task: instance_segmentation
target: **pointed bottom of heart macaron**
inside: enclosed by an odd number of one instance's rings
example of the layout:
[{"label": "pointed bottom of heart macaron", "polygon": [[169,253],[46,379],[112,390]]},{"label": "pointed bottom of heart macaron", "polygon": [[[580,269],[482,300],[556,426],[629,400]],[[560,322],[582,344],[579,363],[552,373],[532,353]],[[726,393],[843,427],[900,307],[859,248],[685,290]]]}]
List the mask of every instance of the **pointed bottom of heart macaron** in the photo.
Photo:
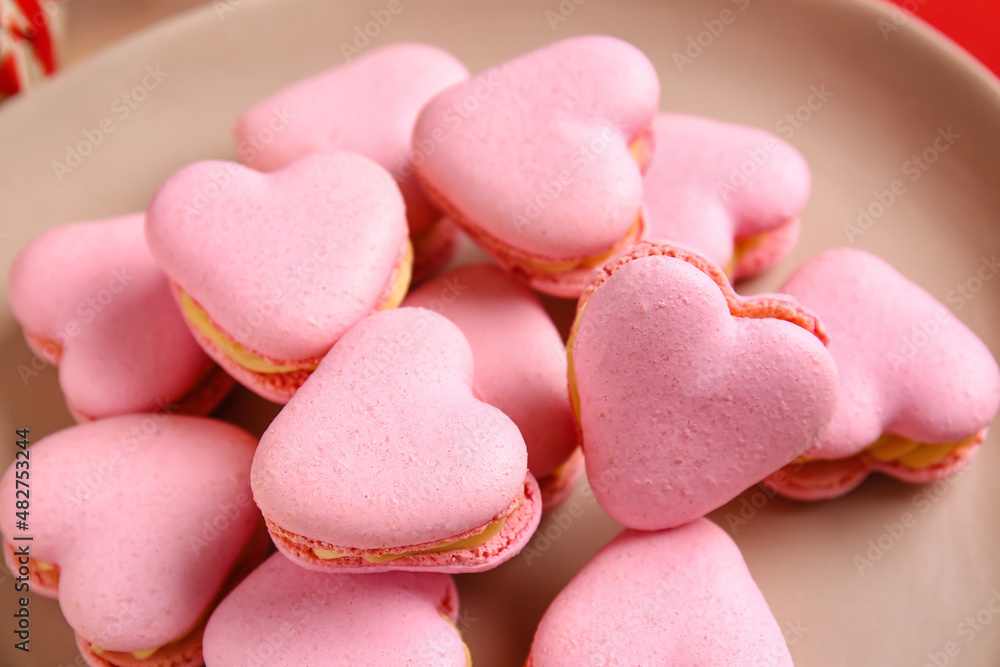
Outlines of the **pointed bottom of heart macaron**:
[{"label": "pointed bottom of heart macaron", "polygon": [[130,652],[113,651],[94,646],[91,642],[76,634],[76,643],[82,657],[89,667],[202,667],[204,663],[202,654],[203,636],[207,623],[217,605],[262,563],[273,554],[273,546],[261,518],[253,534],[245,545],[231,571],[213,601],[190,632],[165,645],[158,647],[149,647],[146,651]]},{"label": "pointed bottom of heart macaron", "polygon": [[878,460],[866,452],[849,457],[828,460],[816,459],[794,462],[766,478],[762,483],[783,496],[797,500],[810,501],[833,499],[846,494],[861,484],[871,473],[877,472],[911,484],[925,484],[953,475],[966,466],[978,450],[985,437],[986,429],[982,429],[976,436],[956,445],[944,456],[930,465],[912,467],[895,460],[886,461]]},{"label": "pointed bottom of heart macaron", "polygon": [[[486,526],[503,521],[498,532],[481,545],[472,547],[429,551],[436,544],[429,544],[389,549],[362,550],[325,544],[288,532],[268,521],[271,537],[280,552],[303,568],[315,571],[368,573],[392,570],[422,572],[465,573],[490,570],[517,555],[525,546],[537,528],[542,514],[542,495],[537,482],[530,473],[526,477],[520,502],[516,509],[505,517],[499,515]],[[451,542],[468,537],[464,534],[446,540]],[[324,558],[316,554],[316,550],[331,555]]]}]

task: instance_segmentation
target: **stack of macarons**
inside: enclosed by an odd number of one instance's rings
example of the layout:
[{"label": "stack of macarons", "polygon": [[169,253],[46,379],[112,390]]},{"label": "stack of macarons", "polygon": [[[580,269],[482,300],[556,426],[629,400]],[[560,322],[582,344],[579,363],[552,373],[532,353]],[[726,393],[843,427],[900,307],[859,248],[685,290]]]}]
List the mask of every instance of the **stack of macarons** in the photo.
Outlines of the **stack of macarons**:
[{"label": "stack of macarons", "polygon": [[[67,406],[81,424],[35,442],[32,587],[58,598],[88,666],[101,667],[351,664],[469,665],[473,659],[455,626],[459,608],[452,573],[477,573],[500,566],[523,549],[543,518],[585,475],[601,508],[627,528],[585,566],[554,601],[539,626],[526,665],[792,664],[780,631],[733,540],[703,517],[761,480],[791,498],[823,499],[845,494],[874,470],[920,484],[953,473],[971,460],[1000,404],[1000,372],[987,346],[928,294],[874,255],[835,249],[806,262],[776,294],[740,295],[731,282],[766,271],[795,246],[811,184],[808,166],[794,147],[763,131],[698,117],[659,113],[660,80],[645,54],[615,37],[585,36],[561,40],[473,75],[450,53],[422,44],[390,45],[281,90],[240,116],[234,130],[241,163],[207,159],[179,169],[157,189],[144,213],[66,226],[42,236],[22,252],[9,281],[12,304],[29,344],[43,362],[57,364]],[[282,407],[259,440],[231,424],[201,415],[211,412],[235,382]],[[18,462],[0,480],[0,531],[8,564],[15,563]],[[577,301],[566,343],[537,293]],[[445,269],[463,232],[494,261]],[[112,580],[102,560],[109,535],[118,545]]]}]

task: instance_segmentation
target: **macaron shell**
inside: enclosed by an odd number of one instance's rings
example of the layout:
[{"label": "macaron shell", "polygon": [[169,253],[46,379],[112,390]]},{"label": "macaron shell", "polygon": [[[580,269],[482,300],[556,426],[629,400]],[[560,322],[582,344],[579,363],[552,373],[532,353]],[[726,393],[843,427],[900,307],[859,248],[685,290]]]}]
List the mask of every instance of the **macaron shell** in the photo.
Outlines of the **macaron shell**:
[{"label": "macaron shell", "polygon": [[[272,524],[268,524],[273,540],[279,551],[302,568],[316,572],[347,571],[362,574],[393,571],[428,572],[455,574],[488,571],[513,558],[525,547],[538,527],[543,511],[544,497],[534,477],[528,472],[517,509],[506,517],[500,531],[481,546],[470,548],[455,548],[434,552],[405,555],[382,562],[371,562],[361,557],[344,557],[328,560],[318,558],[313,551],[315,543],[291,534]],[[382,556],[391,552],[386,549],[371,549],[367,555]],[[434,546],[425,545],[417,550]]]},{"label": "macaron shell", "polygon": [[983,342],[942,304],[879,258],[860,250],[841,248],[822,253],[801,266],[780,289],[816,312],[826,325],[830,336],[829,350],[837,364],[840,377],[840,399],[834,419],[818,446],[808,453],[808,457],[829,459],[855,455],[876,441],[885,432],[923,443],[946,443],[963,441],[988,426],[1000,405],[1000,374],[995,359]]},{"label": "macaron shell", "polygon": [[678,243],[690,247],[721,266],[728,266],[733,258],[735,241],[769,235],[735,265],[734,277],[745,277],[766,269],[791,249],[797,236],[799,214],[807,203],[811,189],[810,171],[802,155],[787,143],[766,131],[696,116],[660,113],[653,122],[654,148],[653,157],[644,175],[644,240]]},{"label": "macaron shell", "polygon": [[[219,593],[260,518],[250,499],[249,473],[255,442],[250,435],[229,424],[203,418],[156,414],[115,417],[74,427],[43,438],[31,446],[31,511],[32,557],[60,567],[59,600],[64,616],[78,634],[108,650],[129,652],[163,646],[187,634]],[[0,530],[8,543],[17,532],[14,525],[14,464],[0,480]]]},{"label": "macaron shell", "polygon": [[[168,280],[151,255],[144,240],[142,213],[111,219],[65,225],[40,236],[20,254],[12,269],[9,287],[12,309],[24,328],[30,345],[42,356],[59,364],[59,382],[72,412],[79,418],[96,418],[168,408],[177,410],[188,394],[206,380],[215,367],[193,338],[171,295]],[[196,405],[185,406],[192,411],[210,411],[230,389],[232,382],[215,382],[201,391]]]},{"label": "macaron shell", "polygon": [[269,521],[291,533],[339,547],[382,549],[441,541],[486,524],[508,508],[523,490],[528,463],[524,442],[514,423],[497,409],[474,398],[472,390],[473,370],[472,353],[460,330],[447,319],[423,308],[399,308],[364,318],[341,339],[275,419],[262,438],[252,466],[253,497]]},{"label": "macaron shell", "polygon": [[567,367],[565,346],[557,329],[533,292],[497,267],[485,264],[468,264],[456,268],[411,292],[401,305],[428,308],[446,317],[459,327],[471,346],[475,363],[474,385],[480,397],[501,410],[516,424],[524,439],[528,453],[528,467],[538,480],[551,474],[567,460],[578,444],[566,380]]},{"label": "macaron shell", "polygon": [[427,199],[414,176],[409,159],[412,131],[420,108],[437,93],[468,78],[468,69],[451,54],[433,46],[415,43],[399,43],[372,50],[355,59],[296,82],[255,105],[236,121],[234,134],[241,157],[248,166],[261,171],[272,171],[281,168],[310,153],[346,150],[369,157],[389,171],[399,183],[405,201],[411,236],[418,236],[428,231],[441,215]]},{"label": "macaron shell", "polygon": [[458,601],[454,583],[448,575],[395,572],[363,577],[340,574],[324,574],[305,571],[277,554],[262,565],[222,602],[213,614],[205,634],[205,660],[207,667],[246,667],[257,664],[279,667],[299,667],[303,665],[344,665],[377,667],[405,664],[466,667],[466,655],[460,634],[451,623],[457,620]]},{"label": "macaron shell", "polygon": [[751,576],[738,549],[725,532],[704,518],[672,530],[650,533],[626,530],[609,543],[581,570],[551,604],[538,627],[526,667],[578,667],[582,665],[605,665],[609,667],[717,665],[766,665],[770,667],[792,667],[792,662],[780,629]]},{"label": "macaron shell", "polygon": [[595,279],[596,288],[585,294],[574,330],[573,358],[588,476],[598,502],[613,518],[633,529],[652,530],[674,527],[704,515],[814,446],[831,419],[837,400],[837,370],[819,335],[794,320],[817,327],[807,310],[771,296],[745,299],[719,286],[721,271],[703,272],[696,256],[669,246],[645,245]]},{"label": "macaron shell", "polygon": [[279,362],[319,359],[354,322],[375,311],[393,278],[407,240],[403,200],[390,174],[366,157],[344,153],[309,155],[278,171],[264,175],[237,164],[218,161],[199,162],[179,170],[156,192],[147,212],[146,234],[152,253],[168,276],[208,314],[217,328],[255,354]]},{"label": "macaron shell", "polygon": [[641,207],[642,180],[639,168],[629,151],[629,144],[648,129],[658,106],[659,84],[654,68],[644,54],[619,39],[603,36],[584,36],[561,40],[487,70],[439,94],[422,110],[413,132],[413,163],[430,196],[462,226],[480,232],[529,256],[557,260],[600,256],[621,240],[636,221]]}]

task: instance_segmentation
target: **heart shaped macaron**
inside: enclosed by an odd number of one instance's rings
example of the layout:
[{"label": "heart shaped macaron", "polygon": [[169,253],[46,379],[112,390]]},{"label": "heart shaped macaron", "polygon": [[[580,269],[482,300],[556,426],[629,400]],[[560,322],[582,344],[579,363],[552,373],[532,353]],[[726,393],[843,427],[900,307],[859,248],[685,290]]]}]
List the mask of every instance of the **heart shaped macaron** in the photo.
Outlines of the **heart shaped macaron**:
[{"label": "heart shaped macaron", "polygon": [[[268,544],[248,485],[255,438],[231,425],[206,418],[150,414],[113,417],[69,428],[37,441],[14,461],[0,480],[0,520],[5,558],[12,572],[25,565],[30,570],[30,591],[58,597],[63,614],[75,632],[82,657],[92,667],[184,667],[201,665],[201,633],[208,613],[230,587],[263,559]],[[30,511],[23,520],[15,514],[30,485]],[[24,473],[30,460],[30,479]]]},{"label": "heart shaped macaron", "polygon": [[147,212],[146,235],[152,254],[169,277],[188,324],[205,350],[234,378],[265,398],[284,404],[340,336],[354,323],[379,309],[393,307],[406,295],[412,260],[402,198],[394,181],[382,167],[362,156],[343,152],[311,154],[278,171],[263,174],[235,163],[208,161],[193,164],[172,175],[154,196]]},{"label": "heart shaped macaron", "polygon": [[205,630],[205,667],[301,667],[307,665],[350,665],[354,667],[378,667],[409,664],[448,667],[466,667],[471,662],[455,623],[458,619],[458,597],[450,575],[435,573],[390,572],[369,576],[312,572],[298,566],[276,553],[242,582],[215,610]]},{"label": "heart shaped macaron", "polygon": [[486,264],[467,264],[459,267],[426,283],[409,294],[402,305],[427,308],[445,316],[459,327],[472,348],[475,371],[474,385],[481,398],[505,413],[518,426],[527,447],[529,469],[538,481],[547,510],[566,498],[583,472],[583,462],[577,446],[577,437],[566,381],[567,366],[565,346],[557,329],[534,293],[528,288],[498,267]]},{"label": "heart shaped macaron", "polygon": [[[143,234],[143,215],[137,214],[110,219],[61,226],[37,238],[22,251],[13,265],[8,288],[14,315],[24,328],[29,347],[41,358],[59,366],[59,381],[71,413],[80,421],[159,409],[202,414],[209,412],[229,391],[233,381],[206,356],[190,333],[172,297],[168,280],[149,253]],[[38,373],[36,364],[24,364],[19,368],[25,382]]]},{"label": "heart shaped macaron", "polygon": [[440,91],[467,78],[468,70],[449,53],[433,46],[413,43],[400,43],[373,50],[355,59],[295,83],[256,104],[239,118],[234,129],[239,154],[247,165],[263,172],[281,168],[310,153],[346,150],[367,156],[388,170],[398,182],[405,201],[410,233],[415,252],[414,280],[430,275],[446,263],[455,248],[456,230],[428,201],[415,177],[409,159],[411,134],[417,115],[425,103]]},{"label": "heart shaped macaron", "polygon": [[372,315],[348,330],[262,436],[252,468],[252,488],[278,549],[303,567],[319,570],[408,570],[466,572],[490,569],[519,553],[537,526],[542,506],[537,484],[528,471],[525,444],[515,424],[498,409],[478,400],[473,392],[473,356],[460,330],[447,319],[423,308],[401,308]]},{"label": "heart shaped macaron", "polygon": [[824,346],[825,334],[815,317],[789,297],[766,295],[744,298],[734,292],[720,268],[695,253],[674,246],[644,243],[605,266],[581,298],[569,344],[571,393],[575,394],[589,480],[599,504],[614,518],[632,529],[655,530],[681,525],[723,505],[751,485],[795,459],[816,444],[832,418],[839,385],[833,360]]},{"label": "heart shaped macaron", "polygon": [[593,557],[553,601],[538,626],[526,667],[578,667],[584,665],[604,665],[608,667],[718,665],[792,667],[792,662],[781,631],[734,542],[722,530],[704,518],[672,530],[650,533],[625,530]]},{"label": "heart shaped macaron", "polygon": [[422,111],[414,128],[412,161],[428,194],[503,267],[528,279],[535,288],[559,296],[579,296],[591,271],[612,253],[634,241],[641,232],[642,180],[639,163],[649,151],[649,130],[659,102],[659,82],[652,64],[638,49],[620,40],[604,36],[581,36],[559,41],[489,69],[433,98]]},{"label": "heart shaped macaron", "polygon": [[861,250],[842,248],[825,252],[804,263],[780,289],[819,314],[830,335],[829,349],[840,373],[840,401],[832,423],[817,446],[803,458],[765,481],[784,495],[804,499],[820,499],[838,496],[854,488],[873,470],[910,482],[928,482],[953,473],[968,463],[979,446],[1000,405],[1000,371],[992,354],[983,342],[944,305],[883,260]]},{"label": "heart shaped macaron", "polygon": [[653,124],[655,149],[644,179],[644,240],[677,243],[694,249],[725,269],[734,280],[750,276],[767,269],[792,249],[798,237],[800,213],[807,203],[811,188],[810,170],[803,156],[790,145],[767,131],[689,115],[659,114]]}]

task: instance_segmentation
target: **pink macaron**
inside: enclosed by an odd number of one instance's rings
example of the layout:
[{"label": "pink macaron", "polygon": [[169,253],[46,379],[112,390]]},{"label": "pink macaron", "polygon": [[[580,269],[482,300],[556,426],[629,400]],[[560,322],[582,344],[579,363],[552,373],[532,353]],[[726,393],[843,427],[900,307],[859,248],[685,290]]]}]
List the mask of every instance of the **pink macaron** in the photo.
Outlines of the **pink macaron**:
[{"label": "pink macaron", "polygon": [[314,570],[372,572],[391,570],[470,572],[491,569],[519,553],[537,526],[541,512],[541,496],[533,476],[527,470],[527,451],[516,425],[498,409],[478,399],[473,392],[473,355],[461,331],[447,319],[423,308],[401,308],[366,317],[346,333],[272,423],[261,439],[252,468],[252,490],[278,549],[301,566]]},{"label": "pink macaron", "polygon": [[428,194],[506,270],[517,273],[539,290],[561,297],[578,297],[593,269],[614,253],[641,236],[642,166],[649,152],[650,128],[659,103],[659,80],[649,59],[632,45],[608,36],[580,36],[558,41],[491,68],[437,95],[424,107],[414,128],[412,161]]},{"label": "pink macaron", "polygon": [[354,667],[382,667],[388,665],[431,665],[443,667],[466,667],[471,663],[460,633],[455,625],[458,619],[458,596],[450,575],[433,573],[389,572],[368,576],[312,572],[297,566],[277,553],[244,580],[214,611],[204,634],[205,667],[301,667],[307,665],[350,665]]},{"label": "pink macaron", "polygon": [[604,665],[608,667],[722,665],[792,667],[792,661],[778,624],[753,579],[736,544],[723,530],[704,518],[662,533],[625,530],[593,557],[552,602],[538,627],[525,667],[572,667]]},{"label": "pink macaron", "polygon": [[109,219],[60,226],[38,237],[19,254],[12,267],[8,289],[15,318],[22,324],[28,344],[40,359],[18,367],[23,380],[27,383],[48,363],[59,365],[59,381],[71,413],[79,422],[121,414],[155,411],[205,414],[215,407],[233,385],[232,380],[207,357],[191,335],[173,299],[168,281],[149,252],[143,234],[143,215],[135,214]]},{"label": "pink macaron", "polygon": [[[82,658],[91,667],[195,667],[201,664],[202,631],[208,614],[226,592],[264,558],[269,547],[259,512],[253,505],[248,477],[256,442],[253,437],[232,425],[200,417],[149,414],[112,417],[63,430],[38,441],[19,455],[0,480],[0,521],[5,559],[12,572],[28,570],[30,592],[58,598],[64,616],[75,632]],[[30,485],[30,512],[22,525],[16,521],[17,501],[24,497],[26,484]]]},{"label": "pink macaron", "polygon": [[929,482],[952,474],[968,463],[984,439],[987,428],[1000,407],[1000,371],[993,356],[984,343],[943,304],[878,257],[857,249],[842,248],[827,251],[805,262],[781,288],[822,317],[830,337],[829,349],[840,373],[840,401],[832,423],[818,444],[795,462],[765,481],[784,496],[812,500],[840,496],[858,485],[873,470],[913,483]]},{"label": "pink macaron", "polygon": [[531,290],[495,265],[470,264],[458,267],[411,292],[401,305],[427,308],[445,316],[460,328],[473,350],[475,372],[474,385],[479,396],[505,413],[518,426],[527,447],[529,469],[538,481],[546,510],[550,509],[566,498],[583,472],[583,461],[577,446],[577,437],[566,380],[567,367],[565,346],[558,331],[535,294]]},{"label": "pink macaron", "polygon": [[439,270],[452,255],[456,245],[456,228],[430,203],[416,179],[409,159],[412,130],[419,111],[427,101],[442,90],[467,78],[468,70],[454,56],[437,47],[415,43],[399,43],[372,50],[357,58],[297,82],[256,104],[237,120],[233,131],[241,159],[249,166],[262,172],[279,169],[310,153],[346,150],[367,156],[388,170],[399,184],[405,203],[410,235],[415,251],[414,280],[419,281]]},{"label": "pink macaron", "polygon": [[675,246],[643,243],[608,264],[597,274],[581,299],[569,344],[570,380],[582,436],[588,477],[597,501],[610,516],[632,529],[653,530],[675,527],[711,512],[815,445],[833,417],[839,390],[835,363],[824,345],[826,333],[814,315],[789,297],[781,295],[738,296],[719,267],[696,253]]},{"label": "pink macaron", "polygon": [[694,249],[725,269],[726,273],[734,280],[754,275],[770,267],[790,251],[798,238],[800,213],[807,203],[811,189],[811,175],[806,161],[796,149],[771,133],[755,128],[690,115],[659,114],[653,124],[655,149],[644,179],[644,240],[677,243]]},{"label": "pink macaron", "polygon": [[311,154],[280,170],[264,174],[234,163],[211,160],[193,164],[172,175],[156,192],[147,211],[146,235],[152,254],[171,281],[181,309],[199,344],[235,379],[267,399],[284,404],[342,334],[357,321],[374,312],[399,305],[408,287],[412,262],[402,198],[398,187],[386,170],[364,156],[343,152]]}]

